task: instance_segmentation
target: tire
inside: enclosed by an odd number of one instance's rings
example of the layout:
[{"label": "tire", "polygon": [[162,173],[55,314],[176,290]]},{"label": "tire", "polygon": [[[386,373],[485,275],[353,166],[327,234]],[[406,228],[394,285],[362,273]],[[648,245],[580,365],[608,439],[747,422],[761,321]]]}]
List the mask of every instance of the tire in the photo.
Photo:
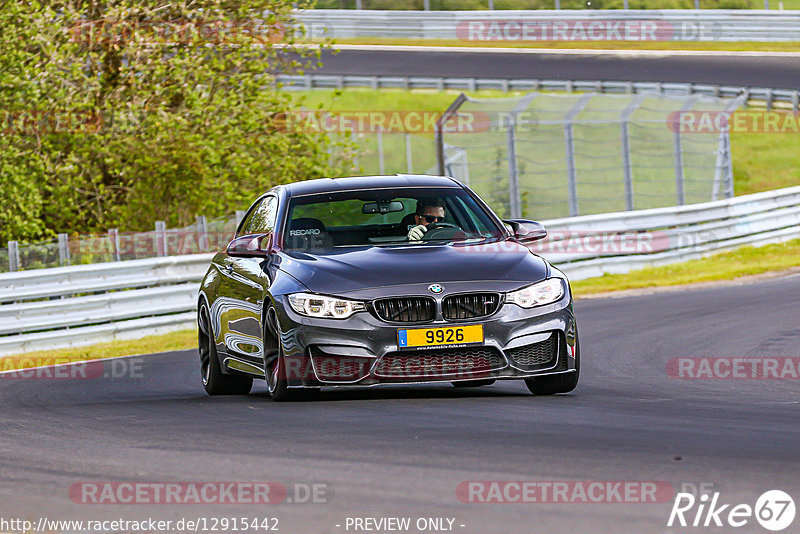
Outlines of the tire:
[{"label": "tire", "polygon": [[289,389],[286,376],[285,365],[280,333],[280,326],[277,319],[277,314],[274,308],[270,308],[265,315],[263,341],[265,379],[268,392],[273,401],[280,402],[302,400],[311,398],[319,392],[319,388]]},{"label": "tire", "polygon": [[452,382],[452,385],[457,388],[466,388],[487,386],[491,385],[497,380],[493,379],[482,379],[480,380],[469,380],[454,382]]},{"label": "tire", "polygon": [[246,395],[250,393],[252,387],[253,379],[249,377],[223,374],[221,369],[207,306],[203,302],[200,306],[198,313],[198,345],[201,367],[201,376],[204,387],[207,393],[212,396],[221,395]]},{"label": "tire", "polygon": [[580,371],[580,347],[579,338],[576,341],[576,368],[575,372],[569,373],[530,378],[524,380],[526,385],[530,392],[537,396],[551,395],[570,392],[574,390],[578,384]]}]

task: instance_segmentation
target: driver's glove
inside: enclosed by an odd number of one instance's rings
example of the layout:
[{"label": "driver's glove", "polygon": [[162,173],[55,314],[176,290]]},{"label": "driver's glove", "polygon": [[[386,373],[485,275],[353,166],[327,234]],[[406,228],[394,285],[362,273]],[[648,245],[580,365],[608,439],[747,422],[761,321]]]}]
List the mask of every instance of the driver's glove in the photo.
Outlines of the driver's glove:
[{"label": "driver's glove", "polygon": [[428,228],[424,225],[417,225],[409,230],[407,237],[409,241],[417,241],[421,240]]}]

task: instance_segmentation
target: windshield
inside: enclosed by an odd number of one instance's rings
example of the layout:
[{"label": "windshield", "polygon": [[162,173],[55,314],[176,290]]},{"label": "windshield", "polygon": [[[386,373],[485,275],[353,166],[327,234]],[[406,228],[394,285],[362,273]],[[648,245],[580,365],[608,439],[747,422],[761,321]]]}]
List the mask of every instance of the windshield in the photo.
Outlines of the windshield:
[{"label": "windshield", "polygon": [[284,248],[291,250],[321,250],[342,247],[387,246],[416,246],[433,243],[474,243],[498,238],[503,233],[486,212],[466,191],[456,188],[402,188],[398,189],[340,192],[296,197],[291,200],[287,227],[284,233]]}]

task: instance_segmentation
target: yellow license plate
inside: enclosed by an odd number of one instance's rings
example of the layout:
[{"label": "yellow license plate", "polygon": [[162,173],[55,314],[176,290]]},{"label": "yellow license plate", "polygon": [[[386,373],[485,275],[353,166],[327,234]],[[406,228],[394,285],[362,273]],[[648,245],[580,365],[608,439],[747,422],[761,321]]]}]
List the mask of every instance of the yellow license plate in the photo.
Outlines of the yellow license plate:
[{"label": "yellow license plate", "polygon": [[447,345],[454,345],[483,343],[484,339],[482,325],[470,325],[468,326],[434,328],[414,329],[402,329],[398,330],[398,348],[402,348],[425,347]]}]

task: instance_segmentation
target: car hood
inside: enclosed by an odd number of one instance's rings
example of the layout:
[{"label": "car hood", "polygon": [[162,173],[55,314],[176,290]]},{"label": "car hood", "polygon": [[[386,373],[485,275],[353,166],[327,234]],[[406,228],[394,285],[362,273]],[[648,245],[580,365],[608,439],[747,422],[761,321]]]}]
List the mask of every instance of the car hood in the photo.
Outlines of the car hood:
[{"label": "car hood", "polygon": [[525,247],[513,242],[502,242],[477,245],[428,245],[393,247],[374,247],[334,249],[320,254],[286,251],[280,253],[280,269],[297,279],[314,292],[326,294],[340,294],[381,287],[453,282],[486,283],[486,288],[517,287],[544,279],[549,275],[548,264]]}]

